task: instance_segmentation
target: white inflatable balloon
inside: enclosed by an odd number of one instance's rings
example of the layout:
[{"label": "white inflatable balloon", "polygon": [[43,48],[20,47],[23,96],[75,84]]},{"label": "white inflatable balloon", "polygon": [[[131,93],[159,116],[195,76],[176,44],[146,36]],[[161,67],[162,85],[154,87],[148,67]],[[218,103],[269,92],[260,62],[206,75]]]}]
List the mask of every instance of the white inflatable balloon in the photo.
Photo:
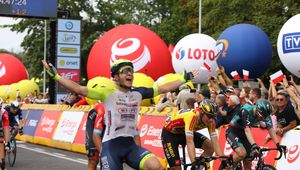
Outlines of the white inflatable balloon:
[{"label": "white inflatable balloon", "polygon": [[[207,83],[207,78],[208,74],[216,76],[217,63],[215,59],[215,49],[216,41],[211,37],[207,35],[195,33],[196,34],[191,34],[186,36],[179,41],[176,45],[173,51],[172,56],[172,61],[173,67],[176,73],[183,73],[185,69],[186,71],[190,71],[198,69],[200,74],[192,81],[195,83]],[[209,67],[206,67],[204,63],[206,63]],[[206,69],[210,67],[210,71]]]},{"label": "white inflatable balloon", "polygon": [[282,63],[288,71],[292,72],[291,73],[299,78],[300,76],[300,24],[300,14],[297,14],[288,20],[283,26],[280,31],[277,41],[277,46],[278,54]]}]

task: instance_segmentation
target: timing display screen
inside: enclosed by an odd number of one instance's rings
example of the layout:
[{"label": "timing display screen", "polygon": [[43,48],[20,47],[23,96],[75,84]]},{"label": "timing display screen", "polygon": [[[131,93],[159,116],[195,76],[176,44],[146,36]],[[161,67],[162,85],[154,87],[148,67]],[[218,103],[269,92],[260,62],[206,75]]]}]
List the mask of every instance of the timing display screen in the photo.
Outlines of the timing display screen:
[{"label": "timing display screen", "polygon": [[49,18],[53,18],[57,17],[57,0],[0,0],[0,15],[6,16],[25,17],[30,17]]}]

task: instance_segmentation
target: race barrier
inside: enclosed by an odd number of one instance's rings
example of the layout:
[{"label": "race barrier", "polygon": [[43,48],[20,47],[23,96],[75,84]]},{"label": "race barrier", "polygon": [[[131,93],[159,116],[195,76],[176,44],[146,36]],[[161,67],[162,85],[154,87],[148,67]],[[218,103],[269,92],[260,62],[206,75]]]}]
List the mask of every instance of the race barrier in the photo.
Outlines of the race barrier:
[{"label": "race barrier", "polygon": [[[47,105],[31,104],[31,105],[22,105],[23,115],[25,122],[23,131],[24,135],[17,135],[16,139],[24,141],[47,146],[72,151],[82,153],[86,153],[85,146],[85,127],[88,111],[94,107],[92,106],[82,106],[75,108],[64,105]],[[161,162],[166,168],[167,164],[162,147],[161,140],[161,132],[166,119],[170,114],[178,110],[174,107],[165,108],[162,112],[158,112],[154,107],[140,107],[139,127],[141,139],[141,145],[149,150],[159,157]],[[286,145],[288,148],[287,158],[276,161],[274,159],[279,153],[275,151],[270,151],[265,154],[265,162],[268,164],[275,165],[279,169],[286,167],[293,170],[299,169],[300,165],[300,145],[298,141],[300,141],[300,130],[291,130],[284,135],[282,139],[279,137],[282,145]],[[274,143],[270,140],[266,145],[264,142],[265,137],[268,133],[267,130],[258,128],[252,128],[253,135],[258,145],[262,147],[276,147]],[[218,131],[221,148],[225,155],[234,154],[225,137],[226,126],[222,126]],[[212,169],[218,169],[220,162],[214,160],[211,164]],[[199,131],[206,136],[209,137],[207,129]],[[200,149],[196,151],[196,155],[201,155],[202,151]],[[189,161],[188,154],[185,150],[185,156],[188,163]],[[253,168],[257,162],[253,161]],[[183,148],[179,148],[181,154]]]}]

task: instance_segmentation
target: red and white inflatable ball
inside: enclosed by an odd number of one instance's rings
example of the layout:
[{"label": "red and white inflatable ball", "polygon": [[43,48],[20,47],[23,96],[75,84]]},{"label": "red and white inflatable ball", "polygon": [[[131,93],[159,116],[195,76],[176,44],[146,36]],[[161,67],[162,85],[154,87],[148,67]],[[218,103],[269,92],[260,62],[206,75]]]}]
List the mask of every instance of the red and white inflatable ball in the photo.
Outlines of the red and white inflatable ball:
[{"label": "red and white inflatable ball", "polygon": [[144,27],[132,24],[125,24],[112,29],[104,34],[94,45],[91,50],[88,58],[87,67],[87,71],[88,79],[90,79],[97,76],[101,76],[110,78],[110,67],[113,62],[121,58],[131,60],[133,63],[135,72],[143,73],[149,76],[155,80],[159,77],[166,74],[174,71],[172,67],[171,59],[171,55],[167,46],[163,40],[154,32]]},{"label": "red and white inflatable ball", "polygon": [[22,62],[17,58],[14,56],[10,54],[4,53],[0,53],[0,85],[9,85],[13,83],[16,83],[22,80],[27,79],[28,79],[28,74],[26,69]]},{"label": "red and white inflatable ball", "polygon": [[216,41],[211,37],[207,35],[195,33],[196,34],[191,34],[184,37],[177,43],[173,51],[172,56],[172,62],[175,72],[180,74],[184,72],[184,70],[188,71],[199,70],[199,76],[194,78],[193,83],[208,83],[207,78],[208,74],[215,76],[216,74],[217,63],[215,59],[215,47]]}]

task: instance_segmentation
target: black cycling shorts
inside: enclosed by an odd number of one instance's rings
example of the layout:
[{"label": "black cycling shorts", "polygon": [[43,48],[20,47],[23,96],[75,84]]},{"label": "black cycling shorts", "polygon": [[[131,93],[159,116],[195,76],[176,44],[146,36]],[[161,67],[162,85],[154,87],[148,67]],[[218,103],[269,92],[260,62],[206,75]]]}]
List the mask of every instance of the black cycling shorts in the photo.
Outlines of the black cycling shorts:
[{"label": "black cycling shorts", "polygon": [[251,152],[251,145],[246,136],[244,129],[236,128],[229,126],[228,127],[226,131],[226,138],[227,142],[228,142],[233,150],[234,150],[239,147],[243,147],[245,148],[247,152],[247,155],[248,157]]},{"label": "black cycling shorts", "polygon": [[[178,147],[179,145],[184,146],[186,146],[186,135],[184,134],[174,134],[168,131],[164,128],[163,128],[161,136],[162,143],[164,152],[167,160],[170,167],[178,166],[182,165],[181,164]],[[209,139],[205,136],[197,132],[194,132],[194,139],[195,147],[198,148],[202,148],[202,146],[205,140],[207,140]]]}]

